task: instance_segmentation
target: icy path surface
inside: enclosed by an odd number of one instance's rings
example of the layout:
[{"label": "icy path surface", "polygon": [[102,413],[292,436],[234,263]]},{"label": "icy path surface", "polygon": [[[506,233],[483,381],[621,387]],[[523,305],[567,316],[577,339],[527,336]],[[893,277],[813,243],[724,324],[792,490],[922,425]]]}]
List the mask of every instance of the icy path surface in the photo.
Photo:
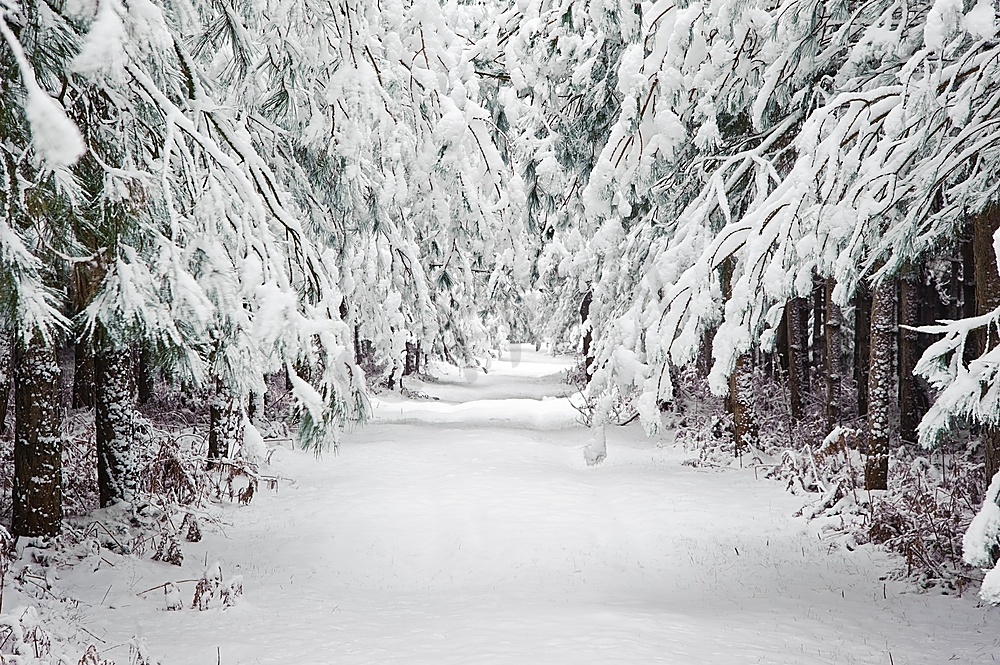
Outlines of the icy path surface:
[{"label": "icy path surface", "polygon": [[[991,662],[1000,642],[998,613],[978,608],[974,600],[904,592],[902,584],[877,579],[893,565],[886,556],[864,550],[851,553],[818,538],[808,524],[791,516],[799,503],[774,483],[754,480],[752,472],[697,470],[680,464],[684,453],[659,449],[632,427],[611,432],[608,460],[598,468],[586,468],[580,452],[586,437],[565,400],[559,362],[519,347],[512,362],[495,363],[488,374],[471,371],[417,387],[441,401],[379,401],[375,423],[348,437],[336,458],[279,450],[273,468],[288,479],[276,493],[262,492],[249,507],[227,506],[223,529],[186,548],[184,568],[128,559],[86,575],[73,571],[63,582],[84,598],[84,624],[111,647],[139,634],[166,665],[417,663],[432,665],[567,663],[780,664],[969,664]],[[164,581],[198,577],[207,562],[220,561],[225,573],[245,576],[245,597],[231,610],[164,612],[162,593],[135,595]],[[125,663],[126,650],[110,648],[105,655]]]}]

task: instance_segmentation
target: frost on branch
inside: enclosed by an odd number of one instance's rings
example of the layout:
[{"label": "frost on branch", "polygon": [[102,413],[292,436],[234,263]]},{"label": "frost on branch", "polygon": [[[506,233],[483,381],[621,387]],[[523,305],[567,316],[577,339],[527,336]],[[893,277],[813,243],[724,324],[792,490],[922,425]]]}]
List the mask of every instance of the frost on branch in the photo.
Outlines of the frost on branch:
[{"label": "frost on branch", "polygon": [[5,16],[0,15],[0,32],[15,57],[27,95],[24,110],[32,132],[33,146],[39,158],[48,166],[54,168],[71,166],[84,154],[86,147],[80,132],[76,126],[67,116],[62,106],[42,89],[35,77],[34,71],[19,41],[7,24]]}]

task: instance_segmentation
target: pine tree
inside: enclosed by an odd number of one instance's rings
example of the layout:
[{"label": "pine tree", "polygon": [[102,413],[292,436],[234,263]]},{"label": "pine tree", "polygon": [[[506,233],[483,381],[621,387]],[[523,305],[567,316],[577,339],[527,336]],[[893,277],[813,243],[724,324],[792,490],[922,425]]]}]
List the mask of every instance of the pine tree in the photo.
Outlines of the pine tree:
[{"label": "pine tree", "polygon": [[62,516],[62,457],[61,407],[58,383],[60,370],[56,359],[55,345],[36,333],[29,338],[19,337],[15,349],[14,364],[15,420],[16,424],[14,442],[14,479],[12,493],[12,534],[16,536],[54,536],[60,532]]},{"label": "pine tree", "polygon": [[889,452],[893,433],[891,413],[896,392],[894,388],[895,366],[895,288],[893,283],[875,285],[873,290],[870,343],[871,354],[869,363],[867,429],[867,456],[865,466],[865,488],[870,489],[887,489]]},{"label": "pine tree", "polygon": [[136,448],[137,416],[135,405],[136,394],[134,358],[130,348],[111,338],[106,330],[100,329],[94,333],[94,367],[95,413],[98,487],[101,507],[105,507],[120,501],[132,501],[138,496],[139,452]]}]

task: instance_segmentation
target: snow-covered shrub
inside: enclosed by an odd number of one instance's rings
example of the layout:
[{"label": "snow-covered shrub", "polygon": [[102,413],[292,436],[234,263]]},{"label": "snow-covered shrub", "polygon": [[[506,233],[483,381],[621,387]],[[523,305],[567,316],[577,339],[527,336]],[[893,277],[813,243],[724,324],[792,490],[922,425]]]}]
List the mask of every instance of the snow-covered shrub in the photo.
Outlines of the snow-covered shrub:
[{"label": "snow-covered shrub", "polygon": [[197,582],[192,603],[192,609],[204,610],[216,607],[228,608],[234,605],[239,597],[243,595],[243,578],[239,575],[232,576],[228,581],[224,579],[224,575],[220,564],[216,561],[203,575]]},{"label": "snow-covered shrub", "polygon": [[79,662],[78,665],[113,665],[111,661],[106,660],[100,657],[100,654],[95,645],[90,645],[84,653]]},{"label": "snow-covered shrub", "polygon": [[145,466],[140,475],[142,489],[150,494],[161,498],[164,502],[185,505],[195,503],[205,496],[206,479],[203,464],[200,459],[186,442],[184,436],[168,434],[160,439],[156,455]]},{"label": "snow-covered shrub", "polygon": [[[570,403],[579,414],[579,420],[585,427],[592,427],[601,401],[606,396],[594,394],[590,391],[588,385],[589,379],[586,370],[584,359],[579,364],[568,370],[564,379],[567,384],[574,387],[578,392],[570,398]],[[606,420],[608,424],[624,425],[634,421],[638,416],[634,401],[639,392],[635,390],[623,393],[615,387],[611,392]]]},{"label": "snow-covered shrub", "polygon": [[[34,606],[16,608],[0,615],[0,663],[17,665],[114,665],[109,661],[101,658],[98,651],[94,645],[87,646],[81,656],[78,648],[59,639],[47,627]],[[147,665],[152,662],[147,659],[141,661],[135,660],[136,664],[142,663]]]},{"label": "snow-covered shrub", "polygon": [[183,534],[186,541],[191,542],[200,542],[202,538],[202,534],[199,522],[196,516],[192,512],[187,512],[184,517],[180,527],[179,532]]},{"label": "snow-covered shrub", "polygon": [[687,466],[726,466],[734,460],[734,448],[732,438],[732,415],[725,413],[724,400],[710,393],[706,379],[695,365],[678,371],[674,398],[661,415],[667,433],[672,433],[672,443],[689,452],[696,453],[698,457],[684,461]]},{"label": "snow-covered shrub", "polygon": [[[973,580],[971,565],[990,568],[996,560],[991,547],[1000,547],[1000,509],[985,509],[979,532],[984,535],[965,552],[978,551],[979,557],[968,563],[962,561],[962,541],[967,525],[983,501],[981,488],[984,484],[981,448],[958,439],[932,453],[909,445],[898,446],[890,458],[889,489],[872,493],[864,490],[864,423],[837,427],[824,436],[823,404],[816,398],[807,399],[804,417],[796,423],[791,420],[782,383],[759,370],[755,377],[757,417],[760,423],[760,451],[752,451],[767,470],[760,475],[777,481],[804,500],[799,514],[807,519],[819,519],[849,547],[870,542],[902,555],[907,567],[901,573],[925,588],[933,587],[961,592]],[[673,408],[663,414],[670,422],[677,443],[699,455],[687,463],[696,466],[732,466],[736,461],[728,417],[720,399],[709,396],[706,380],[694,371],[680,373]],[[994,496],[1000,493],[1000,482],[996,482]]]},{"label": "snow-covered shrub", "polygon": [[183,562],[183,552],[176,536],[171,533],[166,533],[161,538],[155,552],[151,558],[155,561],[159,561],[176,566],[180,566]]},{"label": "snow-covered shrub", "polygon": [[943,449],[927,457],[925,451],[902,446],[890,460],[889,488],[872,499],[867,534],[871,540],[903,556],[907,565],[906,576],[915,576],[923,588],[938,587],[961,592],[970,580],[971,565],[978,565],[975,561],[963,561],[963,538],[976,507],[983,501],[983,466],[967,448],[955,446],[953,450]]}]

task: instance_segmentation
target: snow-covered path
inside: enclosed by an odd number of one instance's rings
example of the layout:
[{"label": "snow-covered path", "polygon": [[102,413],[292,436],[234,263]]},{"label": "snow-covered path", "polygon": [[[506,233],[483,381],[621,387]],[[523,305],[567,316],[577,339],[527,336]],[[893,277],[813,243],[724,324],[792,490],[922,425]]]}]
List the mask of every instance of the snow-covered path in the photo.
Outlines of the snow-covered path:
[{"label": "snow-covered path", "polygon": [[[185,570],[153,562],[124,560],[94,573],[69,572],[63,583],[84,598],[83,623],[111,647],[137,633],[166,665],[424,663],[437,665],[481,663],[870,664],[988,663],[1000,645],[999,614],[977,607],[973,600],[903,592],[903,585],[877,581],[890,566],[886,557],[864,550],[851,553],[818,538],[803,521],[791,517],[798,500],[748,472],[695,469],[680,465],[683,453],[658,448],[632,427],[610,433],[608,461],[598,468],[586,468],[580,452],[586,436],[567,401],[548,397],[563,393],[557,361],[519,348],[517,362],[497,363],[487,375],[472,373],[417,387],[442,401],[395,401],[376,404],[376,422],[347,437],[337,458],[278,450],[275,469],[290,480],[275,494],[262,492],[249,507],[226,508],[227,527],[186,548]],[[245,578],[245,596],[234,609],[165,612],[161,594],[135,595],[166,580],[195,577],[212,560]],[[123,648],[106,652],[123,663]]]}]

